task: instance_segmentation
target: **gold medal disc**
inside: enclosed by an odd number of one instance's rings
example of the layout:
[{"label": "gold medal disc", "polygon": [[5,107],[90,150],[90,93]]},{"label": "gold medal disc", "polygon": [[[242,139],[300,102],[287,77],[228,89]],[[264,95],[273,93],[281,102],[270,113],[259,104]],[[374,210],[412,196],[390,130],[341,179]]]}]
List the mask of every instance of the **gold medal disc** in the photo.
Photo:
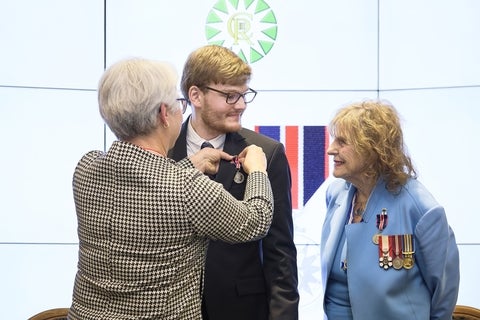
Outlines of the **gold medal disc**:
[{"label": "gold medal disc", "polygon": [[397,270],[401,269],[403,267],[404,263],[402,259],[398,256],[394,258],[393,263],[393,267]]},{"label": "gold medal disc", "polygon": [[406,256],[404,259],[403,263],[403,267],[406,269],[410,269],[413,268],[413,258],[410,256]]}]

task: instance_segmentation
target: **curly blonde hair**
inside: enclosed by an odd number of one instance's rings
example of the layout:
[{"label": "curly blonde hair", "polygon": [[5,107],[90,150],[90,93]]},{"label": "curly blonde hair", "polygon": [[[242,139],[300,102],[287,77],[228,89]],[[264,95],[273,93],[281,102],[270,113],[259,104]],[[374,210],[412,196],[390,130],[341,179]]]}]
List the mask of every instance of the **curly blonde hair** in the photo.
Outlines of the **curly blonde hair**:
[{"label": "curly blonde hair", "polygon": [[366,171],[365,175],[375,178],[382,177],[386,182],[387,189],[391,192],[396,192],[404,185],[410,177],[416,178],[416,171],[408,154],[404,143],[403,134],[398,113],[392,104],[385,100],[364,100],[366,101],[352,103],[339,110],[329,124],[329,131],[332,137],[341,136],[345,137],[347,143],[353,146],[358,155],[367,159]]}]

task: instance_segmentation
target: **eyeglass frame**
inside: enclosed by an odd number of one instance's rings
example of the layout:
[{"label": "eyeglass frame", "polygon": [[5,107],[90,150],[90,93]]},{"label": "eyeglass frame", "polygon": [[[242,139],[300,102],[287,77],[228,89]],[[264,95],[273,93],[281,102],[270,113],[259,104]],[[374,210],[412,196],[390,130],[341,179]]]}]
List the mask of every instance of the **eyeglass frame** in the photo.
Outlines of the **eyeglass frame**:
[{"label": "eyeglass frame", "polygon": [[[257,91],[249,87],[246,92],[242,93],[236,92],[226,92],[207,86],[203,86],[202,88],[216,92],[221,94],[225,96],[226,98],[226,103],[232,105],[236,104],[239,100],[241,96],[246,104],[252,102],[255,98],[257,94]],[[245,95],[249,93],[253,93],[254,94],[252,98],[247,102],[245,99]],[[233,102],[229,102],[229,97],[231,100],[232,94],[234,94],[238,95],[238,98]]]},{"label": "eyeglass frame", "polygon": [[179,102],[182,109],[181,110],[183,115],[186,111],[188,104],[188,102],[186,98],[178,98],[175,100]]}]

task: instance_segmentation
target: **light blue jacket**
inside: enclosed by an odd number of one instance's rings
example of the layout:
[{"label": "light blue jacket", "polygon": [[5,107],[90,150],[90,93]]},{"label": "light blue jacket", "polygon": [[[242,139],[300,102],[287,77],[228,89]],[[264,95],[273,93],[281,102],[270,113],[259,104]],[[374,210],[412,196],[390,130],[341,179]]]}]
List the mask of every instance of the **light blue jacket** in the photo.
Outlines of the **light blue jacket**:
[{"label": "light blue jacket", "polygon": [[[345,225],[355,190],[354,186],[342,179],[336,179],[328,188],[326,193],[327,211],[322,232],[321,252],[322,278],[325,290],[329,275],[333,267],[341,267],[333,261],[340,239],[341,229],[345,228],[347,245],[346,256],[348,267],[347,274],[350,299],[354,320],[388,319],[417,319],[421,320],[432,319],[450,319],[457,300],[459,285],[459,256],[454,234],[448,224],[444,209],[421,183],[415,179],[410,179],[397,195],[386,190],[384,181],[379,181],[373,191],[367,204],[363,222]],[[379,266],[378,245],[373,244],[372,237],[377,232],[376,215],[381,213],[382,208],[387,208],[388,223],[382,234],[387,235],[396,235],[413,234],[415,250],[413,268],[408,270],[404,268],[397,270],[391,267],[387,271]]]}]

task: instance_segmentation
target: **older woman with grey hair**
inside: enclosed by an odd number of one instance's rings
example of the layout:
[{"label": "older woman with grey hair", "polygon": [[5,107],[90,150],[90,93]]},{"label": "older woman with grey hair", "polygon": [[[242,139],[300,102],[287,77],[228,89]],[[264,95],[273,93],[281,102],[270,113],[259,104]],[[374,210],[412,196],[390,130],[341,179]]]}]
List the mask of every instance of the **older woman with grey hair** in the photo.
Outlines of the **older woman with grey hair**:
[{"label": "older woman with grey hair", "polygon": [[[201,281],[208,239],[219,239],[233,243],[249,241],[263,237],[268,230],[272,218],[273,202],[270,184],[267,176],[265,155],[260,147],[250,146],[235,157],[216,149],[207,148],[177,163],[166,156],[178,136],[186,104],[185,100],[178,97],[176,72],[168,63],[132,58],[115,63],[104,72],[99,84],[98,97],[101,116],[117,138],[107,152],[91,151],[83,156],[76,167],[73,178],[73,190],[78,222],[79,258],[69,319],[201,319]],[[241,164],[248,175],[248,191],[241,202],[225,191],[222,185],[211,180],[204,173],[215,174],[220,161],[232,162],[232,166]]]}]

